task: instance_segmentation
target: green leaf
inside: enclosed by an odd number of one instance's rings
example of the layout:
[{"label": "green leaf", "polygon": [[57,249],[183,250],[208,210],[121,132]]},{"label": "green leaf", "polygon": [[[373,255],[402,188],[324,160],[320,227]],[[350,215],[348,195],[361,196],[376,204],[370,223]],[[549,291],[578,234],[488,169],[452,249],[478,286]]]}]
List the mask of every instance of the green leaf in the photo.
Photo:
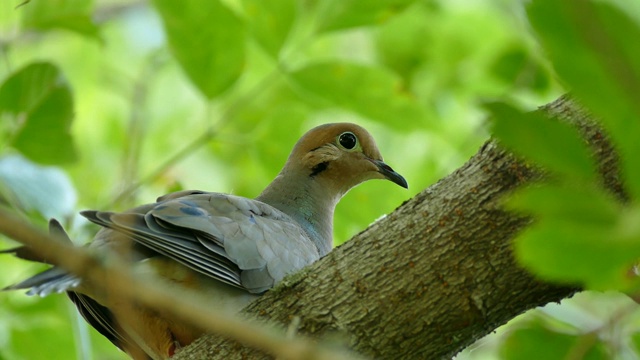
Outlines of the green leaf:
[{"label": "green leaf", "polygon": [[516,78],[523,70],[527,65],[527,53],[521,46],[514,46],[503,53],[491,67],[490,71],[495,76],[507,82],[513,82]]},{"label": "green leaf", "polygon": [[[551,360],[557,359],[559,360],[571,358],[570,354],[574,354],[575,351],[579,351],[578,355],[580,359],[595,360],[604,359],[608,358],[607,353],[602,343],[597,340],[597,334],[573,335],[560,333],[552,331],[538,324],[533,324],[528,328],[523,328],[514,330],[509,333],[500,349],[500,358],[507,360],[536,360],[540,359]],[[592,339],[585,339],[585,337],[596,337]],[[589,345],[585,349],[585,344]]]},{"label": "green leaf", "polygon": [[634,226],[638,221],[639,213],[629,209],[624,209],[612,198],[599,189],[550,185],[542,185],[520,189],[507,200],[506,205],[510,208],[533,215],[536,220],[535,224],[516,239],[515,248],[518,259],[527,267],[539,276],[556,281],[585,284],[591,288],[600,290],[609,289],[623,289],[630,285],[632,279],[626,275],[640,252],[640,226]]},{"label": "green leaf", "polygon": [[61,219],[68,216],[74,212],[77,198],[75,189],[67,175],[59,169],[54,167],[45,167],[35,164],[20,156],[13,155],[0,158],[0,183],[2,188],[9,193],[14,203],[27,213],[38,212],[44,219],[55,218]]},{"label": "green leaf", "polygon": [[501,143],[513,151],[557,173],[574,180],[590,183],[595,180],[595,167],[594,162],[585,143],[578,134],[576,129],[567,124],[552,120],[537,112],[523,113],[508,105],[501,103],[493,103],[486,106],[492,112],[493,133]]},{"label": "green leaf", "polygon": [[404,130],[415,129],[417,123],[426,123],[424,111],[412,97],[402,88],[400,79],[394,74],[382,68],[354,64],[342,62],[327,62],[308,66],[290,74],[298,90],[309,99],[321,102],[330,106],[340,107],[354,112],[366,117],[392,125]]},{"label": "green leaf", "polygon": [[318,31],[322,32],[340,30],[363,26],[378,25],[386,21],[403,10],[408,6],[415,2],[415,0],[326,0],[320,4],[321,7]]},{"label": "green leaf", "polygon": [[245,57],[245,26],[235,14],[218,0],[180,2],[172,0],[153,0],[154,4],[162,18],[169,45],[174,56],[193,84],[209,99],[216,97],[234,84],[240,76],[244,67]]},{"label": "green leaf", "polygon": [[640,103],[637,99],[640,89],[640,47],[630,45],[629,40],[640,38],[640,24],[624,12],[609,2],[578,0],[559,1],[547,0],[535,0],[528,7],[528,14],[530,21],[552,61],[557,72],[569,86],[571,91],[591,110],[602,120],[621,154],[622,171],[626,179],[625,184],[633,197],[640,199],[640,168],[637,164],[637,159],[640,154]]},{"label": "green leaf", "polygon": [[76,161],[77,157],[70,132],[70,128],[73,117],[73,104],[69,88],[54,88],[44,100],[29,115],[25,124],[14,139],[13,146],[25,155],[38,162],[48,164],[60,164]]},{"label": "green leaf", "polygon": [[30,1],[19,8],[19,10],[23,10],[22,23],[23,27],[36,30],[65,29],[90,37],[99,39],[99,28],[92,21],[93,2],[90,0],[48,0],[46,1]]},{"label": "green leaf", "polygon": [[[640,252],[640,234],[636,230],[632,237],[618,224],[590,223],[583,221],[570,221],[566,219],[549,219],[527,229],[515,241],[515,252],[518,259],[522,264],[539,276],[550,281],[585,285],[588,289],[599,290],[626,290],[637,284],[637,278],[629,276],[629,272]],[[639,218],[635,216],[636,223]]]},{"label": "green leaf", "polygon": [[582,222],[588,225],[599,224],[603,226],[612,226],[617,220],[622,210],[621,206],[611,196],[598,189],[573,186],[543,185],[539,186],[531,186],[519,189],[506,200],[507,208],[528,213],[543,222],[548,220],[557,221],[564,221],[577,224]]},{"label": "green leaf", "polygon": [[30,112],[49,95],[52,90],[58,83],[63,81],[59,69],[50,63],[43,62],[39,62],[28,65],[12,74],[0,87],[0,112],[7,112],[16,115]]},{"label": "green leaf", "polygon": [[70,132],[70,128],[73,117],[73,103],[71,91],[59,70],[50,63],[33,63],[15,73],[0,86],[0,112],[7,112],[21,119],[20,125],[12,140],[11,145],[34,161],[47,164],[60,164],[75,161],[77,157]]},{"label": "green leaf", "polygon": [[243,0],[245,11],[248,21],[249,28],[252,35],[263,48],[271,55],[276,58],[287,39],[295,21],[297,13],[297,1],[293,0],[271,0],[267,1],[261,0]]},{"label": "green leaf", "polygon": [[519,44],[514,44],[507,47],[499,56],[491,66],[489,70],[491,74],[502,81],[515,87],[530,90],[541,92],[547,91],[550,84],[548,76],[544,69],[535,58],[530,55],[528,51]]},{"label": "green leaf", "polygon": [[423,43],[430,43],[429,34],[436,31],[430,28],[433,25],[426,21],[430,15],[425,6],[417,6],[407,11],[386,23],[377,30],[375,38],[377,53],[384,65],[410,81],[414,71],[421,66],[425,66],[425,62],[434,61],[426,55],[427,51]]},{"label": "green leaf", "polygon": [[640,332],[636,332],[631,335],[631,340],[633,345],[634,345],[636,353],[640,352]]}]

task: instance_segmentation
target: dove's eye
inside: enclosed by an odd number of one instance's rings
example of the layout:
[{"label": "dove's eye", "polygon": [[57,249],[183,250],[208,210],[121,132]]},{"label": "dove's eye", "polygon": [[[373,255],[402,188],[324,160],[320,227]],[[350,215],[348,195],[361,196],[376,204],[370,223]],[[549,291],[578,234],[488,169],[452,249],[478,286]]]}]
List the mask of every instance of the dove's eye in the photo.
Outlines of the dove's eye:
[{"label": "dove's eye", "polygon": [[355,148],[357,144],[357,137],[351,132],[344,132],[338,136],[338,141],[341,146],[348,150],[351,150]]}]

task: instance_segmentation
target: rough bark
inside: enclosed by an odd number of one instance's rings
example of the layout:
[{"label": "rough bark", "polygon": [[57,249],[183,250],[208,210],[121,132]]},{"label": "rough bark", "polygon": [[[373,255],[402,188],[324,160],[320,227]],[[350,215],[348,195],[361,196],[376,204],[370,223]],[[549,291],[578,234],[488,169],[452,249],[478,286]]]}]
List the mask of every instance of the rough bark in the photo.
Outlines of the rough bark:
[{"label": "rough bark", "polygon": [[[300,321],[297,332],[316,338],[337,340],[361,354],[378,359],[419,359],[450,358],[470,344],[526,310],[568,297],[576,291],[575,287],[556,285],[537,280],[515,262],[511,250],[512,241],[532,220],[501,210],[501,198],[514,189],[541,179],[541,173],[501,148],[491,139],[467,163],[450,175],[428,188],[300,274],[294,276],[244,309],[245,314],[287,327],[296,316]],[[604,185],[620,195],[615,156],[603,135],[586,113],[566,96],[538,110],[578,125],[600,162]],[[215,336],[205,336],[176,355],[175,359],[261,359],[269,356]]]}]

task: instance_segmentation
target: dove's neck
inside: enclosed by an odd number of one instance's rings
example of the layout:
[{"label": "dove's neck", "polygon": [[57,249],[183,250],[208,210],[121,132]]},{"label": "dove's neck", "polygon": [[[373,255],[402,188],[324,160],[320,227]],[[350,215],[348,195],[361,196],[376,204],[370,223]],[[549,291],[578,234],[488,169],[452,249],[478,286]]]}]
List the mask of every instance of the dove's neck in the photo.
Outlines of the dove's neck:
[{"label": "dove's neck", "polygon": [[341,196],[329,193],[323,184],[306,176],[302,176],[298,179],[281,173],[274,180],[256,199],[274,207],[288,215],[298,222],[315,244],[321,256],[326,255],[332,249],[333,225],[333,215],[335,207]]}]

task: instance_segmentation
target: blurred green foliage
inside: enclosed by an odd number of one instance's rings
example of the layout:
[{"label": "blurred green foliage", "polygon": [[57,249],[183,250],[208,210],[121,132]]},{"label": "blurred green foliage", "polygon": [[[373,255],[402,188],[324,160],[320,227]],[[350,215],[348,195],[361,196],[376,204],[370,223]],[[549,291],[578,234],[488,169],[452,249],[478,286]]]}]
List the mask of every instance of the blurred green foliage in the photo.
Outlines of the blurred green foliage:
[{"label": "blurred green foliage", "polygon": [[[386,161],[409,180],[410,192],[380,182],[370,182],[350,192],[336,210],[335,241],[339,244],[465,162],[488,137],[482,104],[488,99],[509,102],[488,108],[496,120],[496,136],[569,180],[586,184],[593,179],[593,164],[572,128],[523,115],[516,107],[531,109],[555,99],[562,91],[551,68],[604,119],[625,155],[625,177],[638,178],[632,155],[637,153],[637,106],[628,103],[637,84],[636,50],[618,36],[637,34],[638,9],[620,2],[572,1],[564,3],[536,0],[527,8],[513,0],[268,0],[212,0],[201,2],[114,0],[32,0],[23,4],[18,0],[0,2],[0,206],[9,207],[38,223],[53,215],[64,220],[75,242],[87,242],[96,229],[75,215],[77,210],[89,208],[120,210],[181,188],[229,192],[253,198],[276,175],[298,137],[312,126],[325,122],[354,121],[366,126],[375,136]],[[633,205],[622,206],[589,185],[570,189],[570,181],[552,187],[523,191],[509,205],[556,221],[517,243],[523,261],[543,276],[557,280],[580,281],[599,289],[620,288],[618,267],[635,259],[637,237],[616,238],[614,246],[602,242],[604,228],[635,234]],[[3,292],[0,297],[0,359],[82,358],[105,359],[123,358],[122,354],[78,319],[63,295],[39,299]],[[485,340],[490,351],[467,351],[458,357],[523,358],[522,351],[552,342],[555,355],[562,359],[586,333],[574,316],[562,327],[546,326],[562,316],[529,314],[509,336]],[[618,316],[586,310],[590,316],[626,329],[616,347],[634,355],[638,315]],[[16,282],[41,268],[0,256],[0,286]],[[600,335],[583,354],[622,354]],[[543,53],[530,30],[531,24],[544,48]],[[549,247],[544,238],[566,240]],[[10,240],[0,239],[2,247],[13,246]],[[637,196],[636,181],[628,191]],[[624,213],[627,228],[618,226]],[[561,257],[576,253],[574,262]],[[582,4],[589,14],[574,10]]]},{"label": "blurred green foliage", "polygon": [[[528,17],[535,32],[559,77],[577,100],[597,117],[606,135],[619,155],[620,177],[625,193],[616,195],[603,188],[587,146],[576,130],[565,124],[522,112],[504,104],[490,104],[488,108],[493,116],[493,133],[503,145],[549,171],[549,178],[539,184],[518,190],[506,202],[507,207],[534,216],[536,222],[516,238],[514,249],[520,262],[540,277],[556,282],[579,285],[592,290],[619,290],[636,296],[640,288],[637,266],[640,253],[640,168],[637,160],[640,156],[640,110],[637,99],[640,88],[640,51],[628,40],[640,35],[640,8],[609,1],[593,1],[571,0],[566,1],[536,0],[526,6]],[[597,327],[582,332],[554,330],[534,322],[527,328],[516,330],[508,337],[501,353],[506,359],[550,358],[577,359],[636,358],[638,324],[632,319],[637,305],[624,307],[611,321],[622,330],[613,344],[606,337],[609,328]],[[547,355],[533,352],[541,344],[546,344]]]},{"label": "blurred green foliage", "polygon": [[[59,164],[75,161],[77,157],[69,131],[73,116],[73,104],[71,91],[59,70],[53,64],[41,62],[30,64],[16,71],[8,78],[4,82],[0,88],[0,111],[13,119],[13,126],[15,130],[10,134],[11,138],[9,145],[37,162],[49,164]],[[55,153],[49,150],[56,148]],[[48,131],[41,131],[44,127]]]},{"label": "blurred green foliage", "polygon": [[586,145],[573,127],[532,114],[524,114],[504,104],[493,104],[488,107],[494,116],[494,133],[504,145],[549,170],[553,178],[535,188],[520,189],[509,203],[511,208],[536,215],[537,222],[516,240],[516,253],[523,263],[540,275],[550,279],[583,285],[594,290],[619,290],[633,292],[640,289],[638,277],[629,275],[640,253],[640,208],[639,204],[640,174],[637,160],[640,155],[640,109],[636,97],[640,89],[640,51],[628,43],[629,36],[640,35],[640,22],[623,8],[608,2],[572,0],[561,4],[548,0],[538,0],[531,3],[527,9],[531,23],[559,74],[576,98],[602,120],[602,126],[620,157],[621,179],[628,200],[623,202],[598,186],[594,165]]}]

